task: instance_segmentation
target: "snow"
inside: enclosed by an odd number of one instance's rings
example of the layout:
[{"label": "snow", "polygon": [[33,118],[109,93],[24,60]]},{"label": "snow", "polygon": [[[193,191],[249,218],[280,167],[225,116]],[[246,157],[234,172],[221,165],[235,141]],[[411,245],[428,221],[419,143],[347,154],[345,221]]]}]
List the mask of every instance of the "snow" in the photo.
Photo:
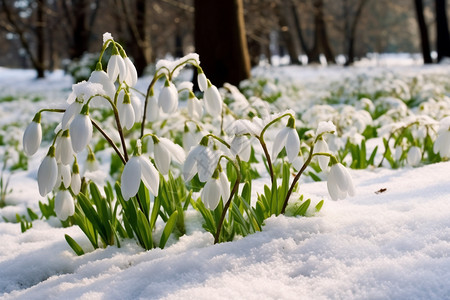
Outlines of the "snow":
[{"label": "snow", "polygon": [[[448,299],[450,294],[450,193],[449,177],[450,161],[435,164],[394,170],[384,168],[359,170],[350,170],[356,189],[356,196],[336,202],[330,200],[325,182],[301,182],[300,192],[313,201],[326,200],[322,210],[314,217],[272,217],[267,220],[262,231],[231,242],[213,245],[213,237],[201,228],[201,215],[189,209],[186,216],[187,233],[178,240],[171,239],[165,249],[143,250],[133,241],[123,241],[121,249],[114,246],[95,250],[78,227],[61,228],[58,219],[34,221],[32,228],[21,234],[19,224],[0,221],[0,299],[9,299]],[[56,104],[63,106],[72,84],[66,76],[59,72],[52,73],[46,80],[34,80],[31,71],[1,69],[0,70],[0,96],[44,94],[52,103],[31,102],[23,98],[14,103],[0,103],[0,115],[16,113],[8,119],[0,121],[2,126],[15,117],[29,123],[34,113],[41,107]],[[24,214],[27,206],[38,212],[39,196],[36,181],[37,168],[46,150],[41,148],[29,164],[29,171],[12,172],[10,185],[13,190],[7,199],[7,206],[0,208],[0,215],[13,221],[16,213]],[[278,69],[280,76],[298,76],[309,82],[326,77],[338,78],[341,70],[285,67]],[[77,256],[65,241],[64,234],[70,234],[86,251],[85,255]],[[254,181],[254,189],[262,188],[268,177]],[[419,66],[404,68],[404,72],[415,72]],[[371,68],[361,67],[356,72],[369,72]],[[142,78],[138,85],[145,86],[146,78]]]}]

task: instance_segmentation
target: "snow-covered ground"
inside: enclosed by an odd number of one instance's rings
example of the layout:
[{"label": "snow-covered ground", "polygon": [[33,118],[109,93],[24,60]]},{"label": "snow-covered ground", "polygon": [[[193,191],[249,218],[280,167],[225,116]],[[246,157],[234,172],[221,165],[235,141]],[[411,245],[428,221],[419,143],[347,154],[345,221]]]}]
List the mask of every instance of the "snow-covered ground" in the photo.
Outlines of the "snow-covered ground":
[{"label": "snow-covered ground", "polygon": [[[337,202],[330,201],[325,182],[302,182],[300,192],[314,201],[325,199],[325,204],[320,213],[312,217],[273,217],[267,220],[262,231],[232,242],[214,245],[212,236],[201,228],[201,216],[193,210],[186,212],[187,234],[177,241],[171,240],[165,249],[156,249],[146,252],[132,241],[124,241],[121,248],[114,247],[92,250],[87,239],[78,227],[61,228],[58,220],[34,221],[32,228],[22,233],[18,224],[0,220],[0,299],[450,299],[450,161],[435,164],[394,170],[383,168],[350,171],[356,187],[356,196]],[[30,101],[34,96],[39,95],[62,107],[71,85],[71,78],[56,72],[44,80],[33,80],[34,72],[0,68],[0,96],[19,95],[19,101],[0,103],[0,124],[3,128],[16,119],[28,123],[39,108],[50,104]],[[12,172],[10,183],[12,191],[7,198],[7,206],[0,209],[0,215],[12,221],[16,213],[24,214],[27,206],[38,212],[39,195],[35,179],[40,160],[46,152],[43,148],[29,163],[29,171]],[[277,76],[295,78],[309,82],[320,81],[324,78],[339,78],[342,74],[374,72],[373,66],[345,69],[339,67],[321,68],[280,67],[276,72]],[[70,234],[88,253],[78,257],[65,241],[64,234]],[[405,72],[427,71],[424,67],[411,66],[398,69]],[[12,126],[16,139],[20,140],[23,129]],[[262,187],[264,180],[254,182],[254,188]],[[261,68],[254,72],[264,74],[269,69]],[[436,68],[448,73],[444,65]]]}]

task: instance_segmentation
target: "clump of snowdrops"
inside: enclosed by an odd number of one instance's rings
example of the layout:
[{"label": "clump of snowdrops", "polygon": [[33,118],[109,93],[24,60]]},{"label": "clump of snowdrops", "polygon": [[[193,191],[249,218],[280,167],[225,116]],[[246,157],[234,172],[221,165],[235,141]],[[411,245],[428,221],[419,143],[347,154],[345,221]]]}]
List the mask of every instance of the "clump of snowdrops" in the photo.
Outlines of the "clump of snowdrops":
[{"label": "clump of snowdrops", "polygon": [[[247,108],[247,113],[237,107],[236,101],[228,107],[218,89],[207,78],[201,67],[198,54],[191,54],[174,61],[161,60],[156,65],[156,70],[146,91],[142,92],[135,88],[137,81],[136,69],[122,46],[106,32],[96,68],[87,80],[74,84],[66,108],[49,108],[38,111],[26,129],[23,138],[23,151],[30,156],[37,152],[42,142],[41,124],[47,113],[60,113],[61,119],[38,171],[37,178],[40,196],[45,197],[51,193],[56,216],[68,225],[75,224],[80,227],[94,248],[120,244],[125,239],[134,239],[145,249],[165,246],[171,235],[176,237],[185,233],[185,212],[191,206],[200,212],[204,219],[204,228],[214,236],[214,243],[230,241],[237,235],[245,235],[261,230],[265,219],[278,214],[306,215],[311,201],[296,193],[300,177],[312,161],[328,174],[327,185],[331,198],[335,200],[354,195],[354,187],[348,171],[329,150],[326,139],[335,133],[336,128],[332,122],[320,122],[308,139],[300,140],[296,125],[296,116],[293,110],[271,115],[263,101],[241,99]],[[105,148],[112,149],[111,168],[114,160],[122,165],[102,182],[86,174],[98,171],[97,151]],[[261,176],[253,167],[259,154],[266,167],[270,180],[256,200],[251,198],[252,180]],[[193,83],[179,80],[180,69],[188,66],[196,69],[199,94],[193,92]],[[74,239],[66,234],[66,240],[75,252],[80,255],[85,252]],[[105,69],[101,62],[105,51],[110,51],[110,58]],[[179,108],[179,99],[185,99],[188,109]],[[315,206],[315,212],[321,209],[323,200]],[[269,131],[274,138],[267,142],[266,135]]]}]

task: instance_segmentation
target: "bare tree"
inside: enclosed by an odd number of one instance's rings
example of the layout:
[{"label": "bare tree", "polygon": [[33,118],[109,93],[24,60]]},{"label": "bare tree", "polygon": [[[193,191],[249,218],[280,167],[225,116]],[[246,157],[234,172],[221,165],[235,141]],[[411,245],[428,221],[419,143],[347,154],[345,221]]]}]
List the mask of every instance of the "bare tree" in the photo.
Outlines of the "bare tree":
[{"label": "bare tree", "polygon": [[354,62],[355,56],[355,49],[356,32],[363,10],[364,6],[368,3],[368,0],[358,0],[357,3],[352,5],[352,6],[356,7],[353,14],[353,19],[350,15],[350,11],[352,10],[349,6],[347,0],[344,0],[344,5],[343,5],[345,12],[344,11],[345,19],[345,30],[344,28],[345,36],[345,40],[347,55],[347,59],[345,65],[350,65]]},{"label": "bare tree", "polygon": [[215,84],[220,86],[227,82],[233,84],[237,84],[242,80],[250,77],[250,63],[245,33],[243,10],[243,5],[242,0],[225,0],[221,1],[199,0],[194,0],[195,14],[195,48],[201,59],[202,65],[208,77]]},{"label": "bare tree", "polygon": [[445,57],[450,57],[450,35],[448,27],[447,14],[447,9],[446,0],[435,0],[436,27],[437,37],[437,44],[438,62],[442,60]]},{"label": "bare tree", "polygon": [[[45,12],[46,8],[46,0],[37,0],[34,10],[32,3],[26,3],[25,10],[21,12],[19,7],[13,3],[15,1],[0,0],[2,9],[6,17],[6,21],[2,21],[1,26],[7,30],[17,35],[23,48],[25,51],[37,73],[37,78],[43,78],[45,69],[45,58],[46,42],[44,29],[46,25],[46,16]],[[30,37],[30,33],[32,33],[33,37]]]},{"label": "bare tree", "polygon": [[430,45],[428,31],[425,20],[424,15],[423,1],[421,0],[414,0],[415,8],[420,36],[421,43],[421,47],[423,58],[425,64],[429,64],[433,62],[432,61],[430,50]]}]

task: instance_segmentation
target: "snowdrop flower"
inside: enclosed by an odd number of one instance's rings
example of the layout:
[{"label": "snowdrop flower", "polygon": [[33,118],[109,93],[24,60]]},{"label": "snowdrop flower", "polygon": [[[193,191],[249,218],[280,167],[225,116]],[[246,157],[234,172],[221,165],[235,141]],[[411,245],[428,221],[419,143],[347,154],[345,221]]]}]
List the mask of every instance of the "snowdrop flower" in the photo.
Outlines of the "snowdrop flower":
[{"label": "snowdrop flower", "polygon": [[116,90],[114,83],[110,78],[107,73],[100,68],[95,70],[91,73],[91,74],[88,80],[88,82],[96,83],[101,84],[106,95],[113,101]]},{"label": "snowdrop flower", "polygon": [[[314,153],[329,153],[329,151],[328,144],[326,143],[322,137],[316,142],[316,143],[314,147]],[[330,156],[318,155],[317,159],[319,164],[319,166],[321,169],[323,171],[327,170],[330,159]]]},{"label": "snowdrop flower", "polygon": [[155,167],[151,163],[149,159],[141,155],[135,155],[129,159],[124,168],[123,172],[121,176],[121,189],[123,198],[127,200],[136,195],[139,189],[141,179],[144,184],[153,195],[156,196],[158,195],[159,180],[159,174]]},{"label": "snowdrop flower", "polygon": [[201,197],[202,201],[207,209],[214,210],[219,203],[221,198],[224,202],[228,200],[229,194],[230,196],[229,184],[228,180],[226,176],[223,172],[218,172],[216,171],[210,179],[206,183],[204,187],[201,192]]},{"label": "snowdrop flower", "polygon": [[89,113],[88,106],[84,105],[81,111],[73,120],[70,125],[70,135],[73,149],[76,154],[81,151],[87,146],[90,141],[92,137],[92,133],[93,129],[92,127],[92,123],[89,117]]},{"label": "snowdrop flower", "polygon": [[435,153],[439,153],[441,157],[450,157],[450,129],[449,131],[445,131],[438,134],[438,136],[435,141],[433,146],[433,150]]},{"label": "snowdrop flower", "polygon": [[133,107],[131,103],[130,97],[128,93],[124,93],[122,97],[123,100],[118,99],[118,103],[117,107],[119,115],[119,119],[124,128],[128,130],[132,128],[135,122],[135,113]]},{"label": "snowdrop flower", "polygon": [[34,116],[33,121],[29,124],[25,130],[23,137],[23,149],[26,155],[30,156],[34,155],[37,151],[41,143],[42,139],[42,129],[40,121],[41,117],[39,113]]},{"label": "snowdrop flower", "polygon": [[88,151],[88,153],[85,164],[84,169],[84,173],[89,172],[94,172],[98,170],[99,170],[99,163],[96,158],[94,153],[89,146]]},{"label": "snowdrop flower", "polygon": [[75,161],[72,168],[72,172],[70,186],[72,191],[74,195],[78,195],[81,189],[81,177],[79,171],[79,167],[77,162],[75,159]]},{"label": "snowdrop flower", "polygon": [[124,61],[124,62],[126,69],[126,73],[125,82],[128,86],[133,87],[137,82],[138,78],[136,69],[133,63],[128,56],[125,56]]},{"label": "snowdrop flower", "polygon": [[160,107],[158,106],[158,102],[154,95],[153,90],[154,89],[151,89],[149,95],[146,110],[146,117],[149,122],[153,122],[157,121],[160,114]]},{"label": "snowdrop flower", "polygon": [[161,108],[164,113],[170,114],[176,111],[176,110],[178,106],[178,92],[174,84],[168,80],[166,78],[165,85],[161,91],[158,98],[158,104]]},{"label": "snowdrop flower", "polygon": [[287,124],[284,128],[279,131],[275,138],[273,145],[272,152],[272,157],[274,161],[282,149],[285,147],[288,158],[288,160],[292,163],[299,153],[300,149],[300,142],[297,131],[295,129],[295,118],[290,117]]},{"label": "snowdrop flower", "polygon": [[330,195],[333,200],[344,199],[348,195],[354,197],[355,191],[352,179],[347,169],[340,163],[338,163],[334,158],[334,163],[331,167],[328,177],[327,184],[328,191]]},{"label": "snowdrop flower", "polygon": [[60,160],[62,164],[67,165],[71,164],[72,160],[73,160],[74,154],[70,137],[69,130],[65,129],[67,130],[64,130],[61,137],[60,137],[56,146],[56,151]]},{"label": "snowdrop flower", "polygon": [[57,216],[60,220],[65,221],[68,217],[73,215],[75,212],[75,207],[73,198],[70,193],[67,189],[60,189],[57,193],[55,197],[55,205],[54,210]]},{"label": "snowdrop flower", "polygon": [[190,151],[186,157],[183,168],[183,176],[186,182],[192,179],[197,172],[201,182],[205,182],[212,176],[217,164],[218,160],[217,156],[208,146],[208,137],[203,137],[199,144]]},{"label": "snowdrop flower", "polygon": [[438,135],[435,141],[433,146],[433,150],[435,153],[439,153],[441,157],[445,157],[449,158],[450,156],[450,116],[443,118],[440,122],[440,127],[438,133]]},{"label": "snowdrop flower", "polygon": [[230,150],[231,152],[234,156],[239,155],[240,157],[243,161],[247,161],[250,159],[251,151],[251,144],[250,139],[245,136],[242,136],[236,135],[233,139],[230,144]]},{"label": "snowdrop flower", "polygon": [[61,184],[65,187],[63,188],[67,188],[70,186],[71,180],[71,170],[70,165],[65,165],[61,163],[57,163],[58,171],[57,180],[54,186],[60,186]]},{"label": "snowdrop flower", "polygon": [[395,161],[400,161],[401,157],[403,153],[403,149],[402,144],[401,146],[400,144],[396,146],[394,151],[394,155],[393,157]]},{"label": "snowdrop flower", "polygon": [[407,156],[407,161],[410,166],[416,166],[420,163],[421,159],[421,153],[420,148],[416,146],[412,146],[409,150]]},{"label": "snowdrop flower", "polygon": [[160,172],[164,175],[168,174],[170,165],[172,158],[179,163],[184,162],[185,158],[185,153],[182,147],[174,143],[170,140],[166,138],[158,138],[152,135],[152,139],[154,144],[154,158],[156,166]]},{"label": "snowdrop flower", "polygon": [[198,75],[197,76],[197,80],[200,91],[204,92],[208,87],[208,81],[205,74],[204,73],[202,69],[203,68],[197,68]]},{"label": "snowdrop flower", "polygon": [[83,106],[83,102],[76,100],[69,105],[63,115],[62,121],[61,124],[61,128],[64,130],[68,129],[70,124],[76,115],[79,114]]},{"label": "snowdrop flower", "polygon": [[199,143],[201,139],[201,134],[200,129],[197,125],[196,131],[194,132],[191,130],[189,128],[186,124],[184,128],[184,133],[182,138],[183,146],[184,149],[187,153],[193,147]]},{"label": "snowdrop flower", "polygon": [[332,133],[336,132],[336,126],[330,121],[324,122],[326,121],[323,121],[319,122],[316,132],[316,136],[318,136],[325,133]]},{"label": "snowdrop flower", "polygon": [[52,144],[46,156],[42,162],[38,170],[38,182],[39,192],[42,197],[44,197],[54,188],[57,181],[58,175],[58,168],[57,163],[55,157],[55,148]]},{"label": "snowdrop flower", "polygon": [[204,93],[205,107],[207,112],[213,117],[220,116],[222,111],[222,98],[216,86],[212,85],[208,79],[208,85],[206,90]]},{"label": "snowdrop flower", "polygon": [[112,53],[107,66],[107,73],[109,77],[112,82],[115,82],[118,76],[119,76],[119,81],[123,81],[126,77],[127,73],[127,69],[125,65],[125,63],[121,55],[120,55],[116,45],[113,45]]},{"label": "snowdrop flower", "polygon": [[196,97],[192,91],[189,91],[189,96],[187,102],[188,113],[191,118],[196,120],[200,119],[203,113],[203,107],[201,103],[197,97]]}]

